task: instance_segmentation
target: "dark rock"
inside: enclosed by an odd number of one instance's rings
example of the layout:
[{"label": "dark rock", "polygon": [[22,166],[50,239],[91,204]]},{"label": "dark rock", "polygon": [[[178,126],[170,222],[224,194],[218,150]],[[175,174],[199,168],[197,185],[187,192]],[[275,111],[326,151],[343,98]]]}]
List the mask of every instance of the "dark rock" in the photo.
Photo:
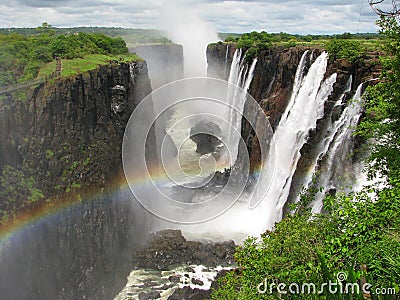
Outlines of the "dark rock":
[{"label": "dark rock", "polygon": [[167,300],[198,300],[209,299],[211,295],[209,290],[202,290],[197,288],[193,289],[189,287],[183,287],[183,288],[175,290],[173,294],[167,298],[169,299]]},{"label": "dark rock", "polygon": [[194,268],[190,267],[186,267],[186,271],[188,272],[195,273],[195,272]]},{"label": "dark rock", "polygon": [[147,293],[143,292],[140,293],[138,298],[140,299],[138,300],[146,300],[159,299],[161,296],[160,292],[154,291],[150,292]]},{"label": "dark rock", "polygon": [[[37,202],[37,210],[46,207],[65,207],[56,214],[44,218],[19,232],[18,236],[10,240],[0,254],[0,287],[2,299],[111,299],[125,286],[127,277],[131,269],[128,262],[136,242],[145,231],[138,208],[133,209],[133,201],[130,194],[124,191],[116,192],[115,187],[122,182],[123,174],[121,155],[122,138],[130,114],[138,104],[151,90],[145,61],[101,66],[84,74],[55,79],[32,89],[28,94],[26,101],[10,97],[10,109],[4,115],[0,104],[0,168],[6,162],[20,168],[22,160],[32,168],[32,176],[45,197]],[[10,155],[4,156],[2,151],[17,151]],[[0,199],[0,210],[4,209],[5,202]],[[31,207],[21,206],[24,213]],[[7,125],[1,120],[6,117]]]},{"label": "dark rock", "polygon": [[192,278],[191,280],[192,284],[199,285],[201,286],[205,284],[200,280],[195,278]]},{"label": "dark rock", "polygon": [[159,283],[155,282],[150,279],[151,280],[147,280],[143,281],[143,287],[147,288],[152,287],[159,285]]},{"label": "dark rock", "polygon": [[180,278],[179,276],[175,276],[173,275],[169,277],[168,280],[175,283],[179,283],[180,282]]},{"label": "dark rock", "polygon": [[221,140],[220,140],[222,132],[218,125],[212,122],[207,121],[203,120],[193,126],[190,131],[190,139],[194,141],[197,145],[196,152],[202,155],[204,154],[211,153],[217,151],[217,146],[221,145]]},{"label": "dark rock", "polygon": [[[176,266],[184,264],[201,264],[207,266],[213,266],[231,264],[233,261],[233,255],[235,251],[235,245],[233,241],[229,241],[220,243],[204,243],[193,241],[186,241],[180,230],[164,230],[151,235],[147,243],[133,253],[132,261],[134,268],[146,268],[158,270],[169,270]],[[193,268],[188,271],[193,273]]]}]

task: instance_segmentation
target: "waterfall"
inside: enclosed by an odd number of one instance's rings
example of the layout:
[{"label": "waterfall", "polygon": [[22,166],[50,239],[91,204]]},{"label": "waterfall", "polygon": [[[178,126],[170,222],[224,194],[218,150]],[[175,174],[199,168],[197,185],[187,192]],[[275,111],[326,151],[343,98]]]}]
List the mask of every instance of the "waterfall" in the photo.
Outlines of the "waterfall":
[{"label": "waterfall", "polygon": [[254,59],[250,67],[245,62],[245,55],[242,56],[242,49],[236,49],[233,58],[230,70],[228,82],[232,84],[227,91],[227,103],[230,107],[228,111],[227,119],[229,123],[224,132],[227,132],[226,141],[230,154],[231,165],[233,165],[237,158],[239,141],[241,138],[241,124],[243,115],[242,115],[247,97],[245,93],[238,93],[236,86],[238,86],[247,92],[253,79],[255,69],[257,62],[257,58]]},{"label": "waterfall", "polygon": [[[329,118],[330,122],[328,123],[326,131],[323,138],[320,141],[317,146],[317,155],[315,155],[312,164],[311,172],[307,172],[307,173],[303,179],[302,187],[308,188],[311,186],[313,178],[314,177],[319,167],[319,164],[321,160],[327,152],[332,141],[337,131],[337,127],[339,124],[339,120],[333,123],[331,118]],[[352,76],[351,74],[346,84],[345,89],[341,95],[336,101],[332,110],[332,112],[339,106],[343,105],[343,101],[347,93],[351,91],[352,81]],[[296,197],[296,202],[298,202],[300,198],[300,192]]]},{"label": "waterfall", "polygon": [[[300,157],[300,150],[306,142],[308,137],[309,131],[316,128],[317,120],[323,117],[325,102],[333,90],[333,85],[336,81],[337,74],[333,74],[324,80],[328,59],[327,53],[323,52],[314,62],[309,69],[306,75],[304,74],[306,59],[308,52],[305,52],[301,60],[297,70],[291,98],[274,134],[274,142],[275,146],[270,149],[276,153],[270,153],[264,166],[261,175],[261,179],[271,183],[270,187],[262,198],[262,207],[266,214],[265,218],[266,228],[271,228],[273,224],[281,219],[283,207],[287,199],[293,175]],[[251,203],[250,207],[255,207],[258,203]]]},{"label": "waterfall", "polygon": [[224,68],[224,78],[225,80],[228,74],[227,73],[227,67],[229,52],[229,44],[227,44],[226,47],[225,59]]},{"label": "waterfall", "polygon": [[345,182],[352,178],[346,178],[342,180],[339,178],[334,178],[337,173],[346,174],[351,176],[353,166],[350,166],[350,172],[344,172],[346,165],[346,160],[353,149],[354,143],[353,135],[355,126],[357,125],[362,113],[362,99],[363,83],[358,86],[358,87],[352,100],[350,100],[340,117],[333,125],[332,133],[332,138],[328,146],[329,148],[326,154],[324,169],[317,182],[317,186],[324,189],[316,194],[312,209],[312,212],[316,213],[321,211],[323,205],[322,200],[330,188],[343,188],[343,186],[337,186],[339,185],[351,183],[349,182]]},{"label": "waterfall", "polygon": [[129,66],[130,75],[132,82],[133,85],[135,82],[135,73],[134,75],[135,64],[137,63],[131,62],[130,61]]}]

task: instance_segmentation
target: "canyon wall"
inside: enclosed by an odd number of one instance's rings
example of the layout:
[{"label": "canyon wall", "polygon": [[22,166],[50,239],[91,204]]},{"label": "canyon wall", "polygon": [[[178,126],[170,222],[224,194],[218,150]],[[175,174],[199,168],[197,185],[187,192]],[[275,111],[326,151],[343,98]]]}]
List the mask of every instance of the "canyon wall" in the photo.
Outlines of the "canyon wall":
[{"label": "canyon wall", "polygon": [[[121,157],[121,146],[126,124],[134,108],[151,91],[146,62],[136,61],[129,63],[110,63],[81,75],[51,81],[32,90],[27,100],[21,100],[10,95],[0,110],[2,114],[2,149],[13,149],[14,154],[0,157],[3,165],[12,165],[15,173],[31,178],[33,187],[43,195],[36,197],[34,203],[22,199],[20,203],[11,203],[6,199],[2,199],[2,209],[19,213],[26,211],[31,213],[26,222],[1,241],[0,254],[0,283],[1,297],[5,299],[112,299],[126,283],[126,278],[130,271],[129,259],[133,250],[145,233],[144,216],[139,206],[132,197],[130,191],[125,188]],[[150,157],[157,154],[150,149],[155,143],[155,133],[150,131],[148,146]],[[17,186],[19,182],[11,182]]]},{"label": "canyon wall", "polygon": [[[291,95],[297,67],[304,52],[308,49],[312,54],[305,68],[309,68],[312,62],[324,49],[298,46],[289,48],[277,47],[260,51],[257,56],[258,59],[252,82],[249,88],[249,94],[254,97],[268,117],[274,130],[277,126],[281,117],[286,108]],[[310,132],[306,143],[301,150],[301,157],[297,164],[287,203],[294,201],[302,188],[302,180],[313,165],[313,160],[317,154],[317,144],[326,132],[331,121],[338,118],[346,105],[334,108],[335,101],[344,93],[350,77],[352,78],[350,90],[345,96],[344,103],[351,99],[360,83],[368,81],[379,76],[380,70],[378,61],[379,53],[373,52],[367,52],[358,63],[351,63],[344,59],[329,60],[325,77],[326,79],[335,72],[338,78],[333,86],[333,90],[325,104],[324,111],[324,117],[317,122],[317,127],[314,131]],[[236,47],[235,43],[218,43],[209,45],[207,49],[208,71],[209,76],[228,80],[230,67]],[[253,137],[254,131],[244,119],[242,125],[242,138],[247,142],[250,155],[251,168],[255,170],[260,163],[260,152],[258,140]]]}]

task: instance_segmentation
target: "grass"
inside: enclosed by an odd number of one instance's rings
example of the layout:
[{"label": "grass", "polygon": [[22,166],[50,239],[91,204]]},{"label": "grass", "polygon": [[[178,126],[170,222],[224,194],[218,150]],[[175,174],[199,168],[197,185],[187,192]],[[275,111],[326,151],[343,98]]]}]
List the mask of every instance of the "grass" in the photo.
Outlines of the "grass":
[{"label": "grass", "polygon": [[[84,57],[70,60],[66,59],[62,59],[62,66],[61,77],[67,77],[74,76],[79,74],[84,73],[97,68],[99,65],[103,65],[107,64],[111,61],[117,60],[124,62],[128,62],[136,60],[138,61],[142,61],[142,59],[136,55],[128,53],[130,54],[119,54],[114,56],[108,55],[96,54],[88,55]],[[38,77],[44,77],[49,76],[56,71],[56,61],[52,61],[40,69]]]}]

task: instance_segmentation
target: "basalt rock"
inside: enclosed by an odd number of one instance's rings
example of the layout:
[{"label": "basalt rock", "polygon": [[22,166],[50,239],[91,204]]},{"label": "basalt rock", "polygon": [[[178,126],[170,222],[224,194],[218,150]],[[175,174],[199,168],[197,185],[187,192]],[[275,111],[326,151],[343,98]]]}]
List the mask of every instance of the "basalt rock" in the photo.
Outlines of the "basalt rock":
[{"label": "basalt rock", "polygon": [[[0,282],[1,298],[8,299],[111,299],[125,284],[131,267],[126,263],[140,236],[145,233],[139,206],[134,208],[134,200],[128,190],[118,189],[123,182],[121,147],[125,126],[133,110],[151,90],[146,63],[140,61],[128,63],[112,63],[80,75],[55,80],[36,87],[28,96],[26,102],[10,96],[10,106],[3,106],[3,113],[7,115],[8,123],[0,125],[2,129],[7,126],[6,135],[2,141],[14,141],[6,147],[2,142],[2,149],[15,149],[15,157],[0,157],[4,165],[13,160],[16,168],[23,163],[32,169],[32,177],[45,196],[36,205],[44,212],[38,211],[41,220],[30,223],[7,239],[1,241],[0,264]],[[149,153],[156,156],[151,148],[154,141],[154,132],[150,132]]]},{"label": "basalt rock", "polygon": [[190,131],[190,139],[196,143],[197,147],[196,152],[202,155],[205,154],[214,152],[217,150],[217,146],[221,144],[220,140],[222,132],[218,125],[212,122],[205,121],[203,120],[193,126]]},{"label": "basalt rock", "polygon": [[[180,230],[164,230],[151,235],[147,243],[133,253],[132,258],[133,269],[141,268],[159,270],[169,270],[177,266],[184,265],[201,265],[208,266],[229,265],[233,263],[233,255],[235,251],[235,245],[233,241],[222,242],[218,243],[205,243],[194,241],[187,241],[183,236]],[[175,279],[171,277],[171,282]]]}]

